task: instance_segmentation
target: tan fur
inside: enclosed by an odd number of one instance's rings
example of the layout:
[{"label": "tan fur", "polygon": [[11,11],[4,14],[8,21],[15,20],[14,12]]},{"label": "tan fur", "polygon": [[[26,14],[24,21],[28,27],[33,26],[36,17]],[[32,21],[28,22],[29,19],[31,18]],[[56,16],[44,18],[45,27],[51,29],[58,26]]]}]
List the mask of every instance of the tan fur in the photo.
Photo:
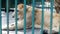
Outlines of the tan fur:
[{"label": "tan fur", "polygon": [[54,0],[54,3],[57,14],[58,13],[60,12],[60,0]]},{"label": "tan fur", "polygon": [[[23,28],[24,25],[24,10],[23,9],[24,9],[24,4],[20,4],[18,5],[19,13],[18,13],[18,16],[20,16],[19,20],[18,20],[18,29],[20,29]],[[34,12],[36,13],[34,14],[35,22],[34,23],[35,23],[35,26],[34,26],[35,28],[41,28],[41,19],[43,18],[41,16],[42,16],[42,11],[39,9],[38,8],[35,8],[35,11]],[[28,7],[26,6],[27,8],[26,8],[26,28],[29,28],[32,27],[32,6],[30,6]],[[57,31],[58,32],[59,29],[59,17],[60,15],[56,13],[53,13],[53,18],[52,19],[53,19],[53,26],[52,26],[52,30]],[[47,11],[44,11],[44,29],[46,29],[49,30],[50,27],[50,14],[52,14],[49,11],[47,12]],[[12,30],[11,27],[9,29]],[[13,29],[15,29],[14,27]],[[15,27],[15,26],[14,26]],[[4,29],[4,28],[3,28]],[[5,28],[6,29],[6,28]]]},{"label": "tan fur", "polygon": [[[38,27],[36,26],[41,26],[41,21],[42,11],[40,9],[36,8],[35,9],[35,28],[40,28],[42,27]],[[53,23],[52,30],[58,31],[59,29],[59,17],[60,15],[56,13],[53,13]],[[50,27],[49,28],[50,24],[50,12],[46,12],[45,10],[44,15],[44,28],[49,29]],[[26,14],[27,16],[33,14],[32,13],[32,7],[28,7]],[[29,20],[32,18],[30,17],[31,18],[27,20]],[[22,13],[18,14],[21,15],[21,14]],[[20,6],[21,6],[21,5],[20,4]],[[23,12],[23,11],[22,10],[22,12]],[[29,17],[27,17],[27,18],[28,18]],[[31,22],[30,21],[30,23],[31,23]]]}]

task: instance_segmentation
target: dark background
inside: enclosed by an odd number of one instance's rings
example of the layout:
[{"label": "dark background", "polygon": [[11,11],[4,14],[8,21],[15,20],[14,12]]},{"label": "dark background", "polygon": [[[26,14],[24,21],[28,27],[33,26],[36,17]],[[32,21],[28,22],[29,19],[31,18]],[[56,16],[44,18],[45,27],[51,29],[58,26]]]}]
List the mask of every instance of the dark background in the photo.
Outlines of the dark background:
[{"label": "dark background", "polygon": [[[15,0],[11,0],[7,1],[9,2],[9,8],[14,8],[15,4]],[[6,0],[2,0],[2,8],[5,8],[6,6]],[[26,0],[27,5],[28,4],[31,4],[32,2],[32,0]],[[17,0],[18,4],[20,3],[24,3],[24,0]],[[35,0],[35,2],[41,2],[41,0]]]}]

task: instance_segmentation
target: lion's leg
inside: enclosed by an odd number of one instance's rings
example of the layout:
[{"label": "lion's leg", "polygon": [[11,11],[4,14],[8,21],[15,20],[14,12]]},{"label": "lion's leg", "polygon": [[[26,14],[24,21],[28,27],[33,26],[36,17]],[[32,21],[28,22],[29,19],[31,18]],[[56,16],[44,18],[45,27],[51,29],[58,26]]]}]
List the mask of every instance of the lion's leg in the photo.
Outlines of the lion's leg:
[{"label": "lion's leg", "polygon": [[[17,23],[17,29],[23,29],[24,27],[24,18],[23,20],[19,20]],[[10,24],[9,26],[9,30],[15,30],[16,28],[16,24],[15,23],[17,22]],[[26,22],[26,28],[30,28],[31,26],[31,22],[27,21]],[[4,30],[8,29],[7,28],[7,25],[6,27],[1,28]]]},{"label": "lion's leg", "polygon": [[[24,25],[23,26],[24,22],[23,24],[24,21],[22,20],[17,22],[17,28],[20,29],[22,29]],[[16,26],[16,23],[15,25],[16,22],[9,25],[9,30],[15,30]],[[5,30],[8,28],[6,27],[8,26],[4,27],[1,29]]]},{"label": "lion's leg", "polygon": [[[15,27],[15,23],[10,24],[8,26],[9,26],[9,30],[13,30]],[[5,27],[2,27],[3,30],[7,30],[7,26],[3,26]]]}]

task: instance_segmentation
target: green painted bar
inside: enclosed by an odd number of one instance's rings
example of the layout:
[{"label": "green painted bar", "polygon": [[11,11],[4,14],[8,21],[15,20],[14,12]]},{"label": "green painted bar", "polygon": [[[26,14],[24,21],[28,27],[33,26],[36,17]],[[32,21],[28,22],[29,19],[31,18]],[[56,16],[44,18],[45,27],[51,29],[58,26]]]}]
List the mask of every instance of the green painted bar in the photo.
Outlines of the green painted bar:
[{"label": "green painted bar", "polygon": [[35,0],[32,0],[32,8],[33,6],[32,11],[32,34],[34,34],[34,10],[35,4]]},{"label": "green painted bar", "polygon": [[59,13],[59,34],[60,34],[60,11]]},{"label": "green painted bar", "polygon": [[[60,34],[60,17],[59,19],[59,34]],[[59,14],[60,14],[60,13],[59,12]]]},{"label": "green painted bar", "polygon": [[7,20],[7,34],[9,34],[9,12],[8,14],[9,10],[9,5],[7,4],[9,4],[8,0],[6,0],[6,9],[7,15],[6,13],[7,18],[6,16]]},{"label": "green painted bar", "polygon": [[24,34],[26,34],[26,0],[24,0]]},{"label": "green painted bar", "polygon": [[43,34],[43,30],[44,22],[44,0],[42,0],[42,14],[41,19],[42,17],[41,22],[41,29],[40,34]]},{"label": "green painted bar", "polygon": [[53,20],[52,21],[53,17],[53,10],[54,0],[50,0],[51,4],[50,10],[51,9],[50,21],[50,34],[52,34],[52,26],[53,22],[52,24]]},{"label": "green painted bar", "polygon": [[15,34],[17,34],[17,28],[18,30],[17,23],[18,25],[17,20],[17,15],[18,17],[17,12],[17,0],[15,0],[15,26],[16,24],[15,30]]},{"label": "green painted bar", "polygon": [[1,1],[3,0],[0,0],[0,34],[2,34],[2,21],[1,10]]}]

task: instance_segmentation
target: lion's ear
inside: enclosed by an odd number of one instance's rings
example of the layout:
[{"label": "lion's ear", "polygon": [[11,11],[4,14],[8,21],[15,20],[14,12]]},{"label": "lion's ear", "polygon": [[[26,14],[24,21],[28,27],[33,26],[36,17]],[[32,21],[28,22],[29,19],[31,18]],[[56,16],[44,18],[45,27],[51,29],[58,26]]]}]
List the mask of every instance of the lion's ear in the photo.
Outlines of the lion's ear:
[{"label": "lion's ear", "polygon": [[19,10],[24,8],[24,4],[20,4],[17,6],[18,10]]}]

